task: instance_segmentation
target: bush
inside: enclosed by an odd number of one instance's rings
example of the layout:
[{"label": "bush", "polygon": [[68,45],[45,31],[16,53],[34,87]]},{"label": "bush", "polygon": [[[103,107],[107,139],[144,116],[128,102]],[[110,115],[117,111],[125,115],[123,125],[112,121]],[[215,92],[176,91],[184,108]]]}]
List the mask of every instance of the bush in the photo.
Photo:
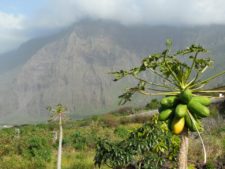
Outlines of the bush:
[{"label": "bush", "polygon": [[162,122],[157,122],[157,116],[154,116],[150,122],[145,124],[141,127],[134,131],[129,134],[128,138],[121,141],[112,142],[107,139],[101,139],[97,142],[95,160],[95,165],[100,167],[105,164],[109,165],[113,168],[124,168],[129,165],[134,164],[138,166],[144,166],[141,168],[150,169],[149,166],[152,168],[163,168],[165,163],[166,162],[170,162],[170,166],[171,168],[176,160],[179,148],[180,142],[179,138],[171,133],[168,129],[166,124]]},{"label": "bush", "polygon": [[102,121],[106,127],[117,127],[119,125],[119,121],[118,120],[115,116],[108,114],[109,115],[105,115],[102,120]]},{"label": "bush", "polygon": [[[71,145],[71,138],[69,137],[64,137],[62,141],[62,145],[64,146],[68,146]],[[58,147],[58,142],[57,145]]]},{"label": "bush", "polygon": [[118,137],[123,138],[127,138],[129,134],[129,131],[125,128],[121,126],[117,127],[114,131],[114,132]]},{"label": "bush", "polygon": [[40,160],[49,161],[51,160],[51,148],[48,143],[46,139],[44,138],[39,137],[35,136],[31,138],[27,141],[27,147],[24,153],[26,157],[27,156],[30,159],[35,158],[39,158]]},{"label": "bush", "polygon": [[205,164],[205,169],[216,169],[216,168],[213,162],[209,161],[210,162],[207,162],[206,166]]},{"label": "bush", "polygon": [[82,136],[80,132],[75,132],[72,136],[72,144],[75,149],[80,150],[84,149],[86,145],[86,138],[83,136]]}]

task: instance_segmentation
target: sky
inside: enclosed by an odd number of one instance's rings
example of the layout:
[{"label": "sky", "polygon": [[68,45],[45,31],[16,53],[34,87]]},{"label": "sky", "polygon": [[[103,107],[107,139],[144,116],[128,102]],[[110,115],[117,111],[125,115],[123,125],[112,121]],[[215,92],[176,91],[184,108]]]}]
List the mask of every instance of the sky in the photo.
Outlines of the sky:
[{"label": "sky", "polygon": [[164,25],[187,26],[207,25],[214,24],[225,24],[225,0],[145,0],[0,0],[0,53],[5,52],[17,47],[22,43],[32,38],[64,28],[84,18],[99,19],[108,19],[120,22],[121,24],[130,25],[142,24],[153,25]]}]

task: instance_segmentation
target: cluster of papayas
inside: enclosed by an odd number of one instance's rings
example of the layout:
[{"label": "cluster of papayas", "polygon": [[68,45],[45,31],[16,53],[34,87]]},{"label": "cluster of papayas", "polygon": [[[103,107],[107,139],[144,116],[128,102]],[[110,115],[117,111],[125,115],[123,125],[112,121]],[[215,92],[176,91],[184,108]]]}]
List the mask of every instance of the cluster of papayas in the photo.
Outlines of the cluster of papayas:
[{"label": "cluster of papayas", "polygon": [[191,90],[187,89],[175,96],[169,96],[162,98],[162,99],[160,103],[161,105],[159,109],[159,120],[164,121],[168,121],[168,126],[171,131],[175,134],[180,134],[186,126],[190,131],[195,131],[200,130],[202,129],[200,120],[201,118],[209,116],[210,112],[208,107],[206,106],[209,106],[211,102],[210,98],[209,98],[205,96],[195,96],[193,95]]}]

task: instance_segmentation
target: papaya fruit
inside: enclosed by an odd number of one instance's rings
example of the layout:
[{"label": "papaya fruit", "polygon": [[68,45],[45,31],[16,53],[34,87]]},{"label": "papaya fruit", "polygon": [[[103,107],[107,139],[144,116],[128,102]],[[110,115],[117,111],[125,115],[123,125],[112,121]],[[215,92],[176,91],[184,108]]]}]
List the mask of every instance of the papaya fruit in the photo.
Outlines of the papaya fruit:
[{"label": "papaya fruit", "polygon": [[205,117],[209,116],[210,112],[208,108],[200,103],[195,101],[196,100],[191,100],[188,104],[188,109],[189,109],[191,113],[195,113],[197,116],[201,117]]},{"label": "papaya fruit", "polygon": [[186,104],[178,104],[175,110],[175,115],[178,117],[184,117],[187,113],[187,109],[188,111],[187,106]]},{"label": "papaya fruit", "polygon": [[200,121],[196,120],[193,116],[192,120],[189,114],[186,114],[185,117],[185,124],[188,128],[189,130],[193,132],[197,131],[197,128],[200,132],[202,130],[201,126]]},{"label": "papaya fruit", "polygon": [[161,113],[162,111],[168,109],[166,108],[165,108],[161,106],[158,108],[158,112]]},{"label": "papaya fruit", "polygon": [[203,118],[204,117],[197,115],[199,114],[192,113],[192,115],[194,118],[194,119],[198,120]]},{"label": "papaya fruit", "polygon": [[177,100],[178,100],[176,96],[167,96],[169,97],[164,97],[161,101],[160,103],[162,107],[167,108],[171,108],[175,106],[177,102]]},{"label": "papaya fruit", "polygon": [[186,89],[180,93],[179,98],[183,103],[187,103],[191,100],[192,96],[192,91],[190,89]]},{"label": "papaya fruit", "polygon": [[170,118],[169,118],[167,123],[168,127],[169,130],[172,131],[172,124],[174,116],[174,114],[172,114]]},{"label": "papaya fruit", "polygon": [[172,130],[173,133],[176,134],[180,134],[183,130],[185,125],[185,121],[184,117],[182,118],[176,117],[176,115],[173,119],[171,126]]},{"label": "papaya fruit", "polygon": [[161,111],[159,115],[159,119],[160,121],[164,121],[168,119],[172,113],[174,111],[171,109],[168,109]]},{"label": "papaya fruit", "polygon": [[193,100],[195,100],[193,101],[198,102],[205,106],[209,106],[211,103],[211,101],[209,97],[203,96],[196,96],[191,99]]}]

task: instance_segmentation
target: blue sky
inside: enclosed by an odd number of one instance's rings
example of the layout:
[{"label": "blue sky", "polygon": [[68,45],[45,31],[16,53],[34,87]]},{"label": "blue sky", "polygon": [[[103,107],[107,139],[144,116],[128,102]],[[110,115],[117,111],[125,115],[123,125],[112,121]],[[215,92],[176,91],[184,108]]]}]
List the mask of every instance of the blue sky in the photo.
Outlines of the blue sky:
[{"label": "blue sky", "polygon": [[0,3],[0,11],[2,11],[8,13],[21,14],[28,15],[32,15],[36,12],[42,8],[47,4],[47,0],[1,0]]},{"label": "blue sky", "polygon": [[23,42],[31,38],[39,36],[44,32],[53,32],[76,22],[83,18],[102,19],[107,19],[114,20],[127,25],[143,24],[154,25],[186,25],[188,26],[216,24],[225,24],[225,0],[184,0],[186,1],[178,0],[133,0],[0,0],[0,53],[2,53],[17,47]]},{"label": "blue sky", "polygon": [[17,47],[23,42],[31,38],[31,36],[27,36],[28,32],[33,30],[29,28],[27,22],[36,16],[38,13],[43,8],[47,5],[46,0],[0,0],[0,49],[0,53],[2,53]]}]

